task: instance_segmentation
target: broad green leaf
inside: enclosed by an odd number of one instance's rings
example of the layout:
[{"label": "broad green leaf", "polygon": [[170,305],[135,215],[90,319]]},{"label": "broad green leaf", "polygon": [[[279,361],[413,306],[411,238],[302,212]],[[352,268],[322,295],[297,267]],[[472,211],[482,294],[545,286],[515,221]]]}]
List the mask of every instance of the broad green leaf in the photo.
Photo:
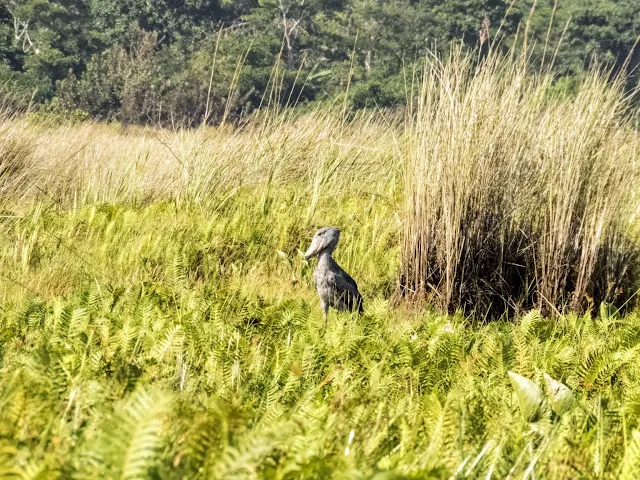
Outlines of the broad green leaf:
[{"label": "broad green leaf", "polygon": [[515,391],[523,417],[529,422],[534,422],[538,420],[544,399],[544,395],[541,389],[531,380],[516,373],[509,371],[508,373],[511,384]]},{"label": "broad green leaf", "polygon": [[570,410],[576,403],[573,393],[567,386],[551,377],[545,373],[544,377],[547,387],[549,402],[551,407],[556,414],[561,415]]}]

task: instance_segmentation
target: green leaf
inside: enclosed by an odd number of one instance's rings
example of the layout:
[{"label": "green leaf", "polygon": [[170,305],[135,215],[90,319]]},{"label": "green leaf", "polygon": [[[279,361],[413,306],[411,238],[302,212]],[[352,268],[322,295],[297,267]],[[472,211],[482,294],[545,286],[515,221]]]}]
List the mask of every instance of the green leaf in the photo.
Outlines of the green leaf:
[{"label": "green leaf", "polygon": [[508,373],[511,384],[515,391],[523,417],[529,422],[534,422],[538,420],[541,412],[541,408],[544,400],[544,395],[541,389],[531,380],[516,373],[509,371]]},{"label": "green leaf", "polygon": [[276,250],[277,253],[279,257],[283,259],[290,267],[292,266],[292,262],[290,258],[288,257],[286,253],[280,250]]},{"label": "green leaf", "polygon": [[16,460],[17,449],[12,446],[6,445],[0,445],[0,478],[5,479],[14,479],[24,478],[23,472],[18,466]]},{"label": "green leaf", "polygon": [[613,316],[614,308],[606,302],[601,302],[600,305],[600,317],[603,321],[604,320],[608,319]]},{"label": "green leaf", "polygon": [[545,373],[544,377],[547,387],[549,402],[552,409],[557,415],[562,415],[573,408],[576,404],[575,398],[571,389],[562,383],[554,379]]},{"label": "green leaf", "polygon": [[328,69],[326,69],[316,72],[316,73],[309,76],[309,80],[313,80],[313,79],[325,77],[332,74],[333,73],[332,70]]}]

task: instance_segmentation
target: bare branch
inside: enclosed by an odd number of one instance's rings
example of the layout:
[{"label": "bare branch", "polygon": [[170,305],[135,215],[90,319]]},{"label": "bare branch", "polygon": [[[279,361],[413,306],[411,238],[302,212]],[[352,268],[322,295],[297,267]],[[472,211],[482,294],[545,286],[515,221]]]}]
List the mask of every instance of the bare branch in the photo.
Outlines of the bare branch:
[{"label": "bare branch", "polygon": [[14,39],[18,42],[22,42],[22,50],[26,53],[33,49],[36,54],[39,54],[39,50],[35,45],[31,39],[29,33],[29,25],[30,19],[22,20],[11,12],[13,18],[14,34]]}]

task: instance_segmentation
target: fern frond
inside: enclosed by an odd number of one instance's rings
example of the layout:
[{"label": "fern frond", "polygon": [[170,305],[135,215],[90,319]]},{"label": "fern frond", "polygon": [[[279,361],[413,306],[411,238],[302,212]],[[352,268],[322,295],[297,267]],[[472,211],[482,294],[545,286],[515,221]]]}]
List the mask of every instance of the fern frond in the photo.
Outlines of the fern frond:
[{"label": "fern frond", "polygon": [[625,447],[625,452],[621,464],[618,479],[621,480],[636,480],[640,474],[640,431],[634,430],[632,433],[631,438]]},{"label": "fern frond", "polygon": [[102,296],[97,282],[93,282],[90,286],[86,298],[85,306],[89,312],[96,312],[101,310],[102,306]]},{"label": "fern frond", "polygon": [[185,259],[183,254],[176,254],[173,260],[172,267],[172,276],[174,287],[181,289],[186,287],[187,283],[187,277],[188,273],[187,263]]},{"label": "fern frond", "polygon": [[530,311],[521,318],[520,323],[520,330],[523,335],[528,338],[534,335],[536,327],[538,323],[542,318],[540,310],[535,309]]},{"label": "fern frond", "polygon": [[185,337],[183,327],[180,325],[174,325],[166,330],[161,341],[157,342],[153,349],[152,354],[153,358],[159,361],[165,360],[165,357],[174,355],[177,351],[181,350]]},{"label": "fern frond", "polygon": [[8,445],[0,445],[0,479],[23,479],[26,473],[15,462],[17,451],[15,447]]},{"label": "fern frond", "polygon": [[532,360],[534,359],[535,343],[528,340],[524,335],[517,331],[513,331],[512,335],[512,339],[515,350],[515,357],[516,365],[514,370],[518,373],[526,377],[531,377],[534,375],[535,371]]},{"label": "fern frond", "polygon": [[68,335],[71,337],[75,337],[87,331],[89,323],[89,313],[87,309],[83,307],[74,309],[69,320],[68,329]]},{"label": "fern frond", "polygon": [[88,465],[92,472],[86,472],[99,477],[129,479],[133,480],[147,478],[147,472],[156,462],[158,450],[162,443],[163,426],[171,404],[171,399],[167,394],[148,387],[138,387],[123,404],[116,408],[114,416],[104,421],[98,438],[88,456],[96,460],[95,466]]},{"label": "fern frond", "polygon": [[25,309],[24,316],[26,322],[29,328],[33,329],[42,326],[44,323],[46,311],[46,304],[35,299],[31,299],[28,303]]}]

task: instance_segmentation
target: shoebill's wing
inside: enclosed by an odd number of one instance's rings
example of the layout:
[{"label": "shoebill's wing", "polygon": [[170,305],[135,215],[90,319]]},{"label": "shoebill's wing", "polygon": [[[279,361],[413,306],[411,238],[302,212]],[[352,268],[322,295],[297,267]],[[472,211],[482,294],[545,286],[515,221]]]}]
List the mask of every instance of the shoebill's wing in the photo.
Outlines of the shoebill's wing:
[{"label": "shoebill's wing", "polygon": [[363,308],[363,303],[356,282],[341,268],[332,275],[332,286],[335,294],[333,295],[335,308],[339,310],[344,310],[357,311],[362,314]]}]

